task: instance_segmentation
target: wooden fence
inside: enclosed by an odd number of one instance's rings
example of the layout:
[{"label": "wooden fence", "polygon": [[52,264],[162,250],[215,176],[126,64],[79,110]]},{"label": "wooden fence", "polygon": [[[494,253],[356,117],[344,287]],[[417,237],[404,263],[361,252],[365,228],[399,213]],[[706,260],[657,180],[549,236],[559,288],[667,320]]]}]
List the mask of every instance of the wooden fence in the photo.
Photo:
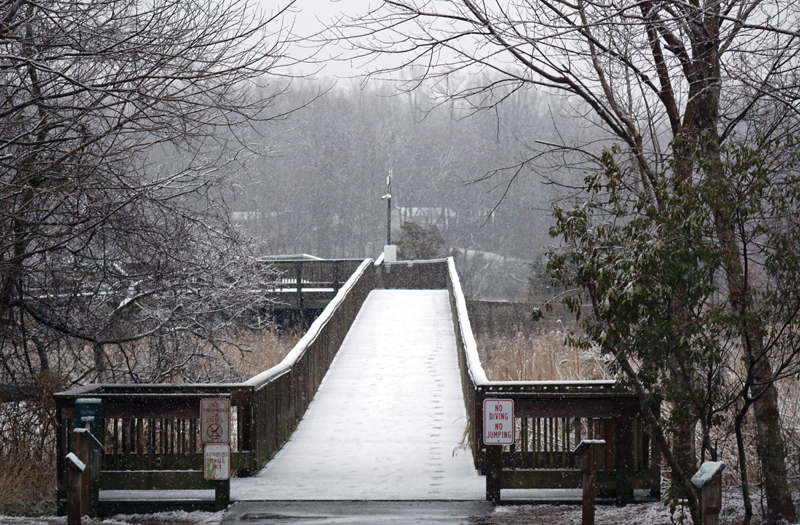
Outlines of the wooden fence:
[{"label": "wooden fence", "polygon": [[273,302],[267,310],[259,313],[258,322],[269,323],[280,329],[295,327],[307,328],[335,296],[340,288],[361,263],[361,259],[337,259],[325,260],[306,257],[289,258],[282,257],[262,260],[278,272],[278,277],[273,288],[267,292]]},{"label": "wooden fence", "polygon": [[[58,513],[63,516],[66,511],[66,493],[64,484],[65,456],[75,446],[71,443],[76,400],[83,398],[100,399],[102,414],[102,453],[98,483],[104,490],[199,489],[215,489],[215,501],[198,500],[126,502],[96,501],[91,505],[101,515],[117,512],[164,510],[171,508],[212,510],[226,505],[229,498],[229,482],[206,481],[202,469],[202,448],[199,437],[200,399],[205,398],[229,398],[231,406],[231,468],[243,477],[260,469],[288,439],[303,415],[366,297],[375,285],[375,273],[371,260],[364,260],[296,346],[279,365],[243,383],[174,385],[166,384],[93,385],[56,394],[58,493]],[[96,500],[98,491],[95,485],[91,490]]]},{"label": "wooden fence", "polygon": [[383,287],[390,289],[447,289],[448,268],[446,259],[434,259],[436,260],[412,261],[400,261],[381,264]]},{"label": "wooden fence", "polygon": [[[635,394],[612,381],[541,381],[533,382],[489,381],[481,365],[467,313],[467,309],[454,263],[451,258],[448,262],[448,285],[458,350],[463,394],[469,422],[468,432],[476,468],[486,476],[487,500],[500,501],[501,489],[528,488],[581,488],[582,475],[573,450],[582,439],[605,439],[604,464],[597,477],[597,486],[605,496],[613,495],[619,505],[632,501],[634,489],[647,489],[655,497],[660,491],[660,452],[644,428],[640,402]],[[510,399],[514,401],[515,415],[515,441],[509,445],[486,445],[483,441],[483,405],[485,399]]]}]

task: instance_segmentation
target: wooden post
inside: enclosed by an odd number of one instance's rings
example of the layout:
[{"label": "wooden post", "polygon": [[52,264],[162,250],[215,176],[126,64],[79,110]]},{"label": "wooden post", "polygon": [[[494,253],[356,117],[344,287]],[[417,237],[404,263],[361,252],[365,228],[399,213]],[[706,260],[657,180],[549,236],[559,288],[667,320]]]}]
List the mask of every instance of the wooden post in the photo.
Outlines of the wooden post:
[{"label": "wooden post", "polygon": [[230,505],[230,479],[217,481],[215,483],[215,511],[224,511]]},{"label": "wooden post", "polygon": [[334,293],[335,294],[337,293],[340,287],[340,265],[338,261],[333,263],[333,270],[332,281]]},{"label": "wooden post", "polygon": [[65,480],[67,496],[67,521],[68,525],[80,525],[83,513],[82,502],[82,486],[81,482],[82,474],[86,468],[85,463],[78,458],[73,452],[66,455],[66,465]]},{"label": "wooden post", "polygon": [[83,515],[94,517],[99,516],[99,474],[101,466],[101,458],[103,447],[88,428],[76,428],[74,432],[75,438],[75,448],[77,457],[86,465],[81,474],[81,507]]},{"label": "wooden post", "polygon": [[632,429],[632,422],[630,418],[623,416],[614,420],[614,452],[613,456],[616,485],[615,497],[617,506],[624,506],[633,501],[633,490],[631,486],[630,479],[631,461],[633,448]]},{"label": "wooden post", "polygon": [[[651,436],[650,441],[649,468],[652,474],[656,475],[656,480],[650,492],[650,496],[659,500],[661,499],[661,450],[658,440]],[[660,416],[660,403],[656,403],[652,408],[652,412],[656,419],[657,420]]]},{"label": "wooden post", "polygon": [[703,463],[698,471],[692,478],[692,484],[699,489],[700,495],[700,508],[703,525],[716,525],[717,523],[722,501],[721,492],[721,474],[725,467],[725,463],[708,461]]},{"label": "wooden post", "polygon": [[501,482],[502,468],[502,446],[493,445],[491,446],[485,446],[484,461],[484,467],[486,482],[486,500],[495,503],[500,503]]},{"label": "wooden post", "polygon": [[303,302],[302,285],[302,271],[303,267],[302,262],[295,262],[296,282],[297,306],[300,311],[301,320],[302,319],[304,306]]},{"label": "wooden post", "polygon": [[89,447],[88,430],[79,428],[74,430],[75,442],[75,454],[82,463],[83,467],[79,475],[80,479],[79,485],[80,487],[80,503],[81,515],[88,514],[89,510],[89,491],[88,489],[90,481],[89,476],[89,469],[86,468],[89,462]]},{"label": "wooden post", "polygon": [[600,465],[605,459],[602,448],[606,445],[606,441],[601,439],[595,439],[593,440],[582,440],[574,450],[574,455],[580,458],[580,463],[583,474],[582,520],[582,525],[594,525],[595,520],[596,480],[596,475]]}]

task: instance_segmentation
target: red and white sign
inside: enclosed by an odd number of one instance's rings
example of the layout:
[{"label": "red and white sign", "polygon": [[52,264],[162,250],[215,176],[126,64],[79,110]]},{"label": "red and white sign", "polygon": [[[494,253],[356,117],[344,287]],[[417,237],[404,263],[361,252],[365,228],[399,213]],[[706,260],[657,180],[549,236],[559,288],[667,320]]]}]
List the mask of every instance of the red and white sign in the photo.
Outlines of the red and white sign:
[{"label": "red and white sign", "polygon": [[201,399],[200,409],[201,443],[228,443],[230,440],[230,400],[226,398],[219,398],[215,399]]},{"label": "red and white sign", "polygon": [[226,480],[230,478],[230,448],[229,444],[206,444],[204,447],[204,477],[208,480]]},{"label": "red and white sign", "polygon": [[483,443],[486,445],[509,445],[513,444],[515,440],[514,429],[514,402],[510,399],[484,399],[483,412]]}]

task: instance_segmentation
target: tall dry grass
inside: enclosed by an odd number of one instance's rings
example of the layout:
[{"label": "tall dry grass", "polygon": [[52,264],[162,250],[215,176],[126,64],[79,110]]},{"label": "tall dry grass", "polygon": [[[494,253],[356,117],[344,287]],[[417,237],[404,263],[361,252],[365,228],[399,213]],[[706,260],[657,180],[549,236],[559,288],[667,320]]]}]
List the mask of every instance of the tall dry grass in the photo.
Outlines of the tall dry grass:
[{"label": "tall dry grass", "polygon": [[497,381],[590,380],[611,378],[599,353],[570,347],[567,342],[567,330],[559,320],[548,327],[528,334],[521,332],[500,336],[479,335],[476,340],[481,361],[488,378]]},{"label": "tall dry grass", "polygon": [[[567,343],[569,328],[558,321],[543,329],[527,334],[520,332],[503,336],[478,335],[476,339],[480,357],[488,378],[497,381],[585,380],[608,379],[612,378],[601,355],[597,352],[576,349]],[[790,479],[795,483],[800,482],[800,377],[789,377],[778,382],[783,433],[785,441],[786,462]],[[725,462],[724,483],[730,487],[741,486],[741,478],[736,440],[733,425],[733,413],[717,419],[711,435],[712,445],[717,451],[718,459]],[[758,488],[763,481],[756,446],[756,423],[751,411],[744,423],[745,459],[750,485]],[[701,428],[698,424],[696,445],[699,456],[702,445]],[[760,508],[761,491],[753,498],[754,507]],[[669,406],[665,403],[662,407],[662,415],[668,414]],[[669,480],[669,472],[665,464],[664,479]]]},{"label": "tall dry grass", "polygon": [[239,348],[229,347],[226,358],[233,368],[238,379],[243,380],[247,379],[278,364],[297,343],[304,333],[294,330],[279,332],[262,330],[256,331],[243,332],[236,335],[235,339]]},{"label": "tall dry grass", "polygon": [[[37,516],[53,514],[56,508],[56,479],[54,409],[52,394],[64,389],[66,383],[51,374],[44,374],[32,380],[29,391],[37,393],[34,397],[23,402],[0,402],[0,515]],[[279,363],[303,335],[297,332],[278,333],[265,331],[235,333],[229,338],[232,344],[220,347],[224,352],[223,361],[228,369],[231,380],[246,379]]]},{"label": "tall dry grass", "polygon": [[43,373],[23,386],[33,395],[30,399],[20,402],[0,403],[0,514],[27,516],[49,514],[55,511],[55,433],[53,413],[54,405],[52,394],[64,386],[53,374]]}]

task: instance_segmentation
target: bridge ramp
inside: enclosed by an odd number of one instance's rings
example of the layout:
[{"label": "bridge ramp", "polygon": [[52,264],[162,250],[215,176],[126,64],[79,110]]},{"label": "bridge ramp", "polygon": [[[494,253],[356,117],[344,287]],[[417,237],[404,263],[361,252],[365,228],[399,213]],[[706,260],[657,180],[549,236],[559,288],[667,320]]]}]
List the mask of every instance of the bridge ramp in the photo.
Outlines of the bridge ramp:
[{"label": "bridge ramp", "polygon": [[470,449],[463,444],[466,422],[448,294],[446,290],[375,290],[369,295],[306,414],[290,440],[257,476],[232,480],[231,497],[236,500],[481,500],[485,498],[485,480],[474,470]]}]

